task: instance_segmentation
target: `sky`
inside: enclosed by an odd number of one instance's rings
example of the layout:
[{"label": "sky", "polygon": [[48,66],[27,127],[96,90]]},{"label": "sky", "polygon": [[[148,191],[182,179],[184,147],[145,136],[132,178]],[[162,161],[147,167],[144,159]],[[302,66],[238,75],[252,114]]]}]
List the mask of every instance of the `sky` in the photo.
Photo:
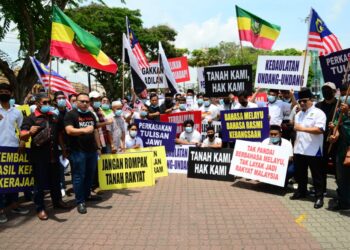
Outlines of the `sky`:
[{"label": "sky", "polygon": [[[250,12],[271,23],[281,26],[281,33],[274,46],[273,49],[295,48],[301,50],[305,49],[308,26],[304,19],[309,15],[311,6],[315,9],[331,31],[337,36],[340,43],[344,49],[350,47],[350,33],[347,23],[348,19],[347,15],[350,9],[350,0],[246,0],[222,0],[218,1],[188,0],[126,0],[126,5],[121,3],[120,0],[104,0],[109,7],[126,7],[130,9],[140,9],[144,27],[149,27],[162,24],[165,24],[175,29],[178,34],[175,42],[175,46],[181,48],[187,48],[191,50],[214,46],[218,45],[221,41],[239,43],[235,9],[235,4]],[[8,53],[12,58],[16,58],[18,47],[18,41],[15,39],[16,33],[10,33],[4,41],[0,43],[1,49]],[[60,73],[71,81],[79,81],[87,83],[87,74],[83,72],[75,74],[69,68],[70,63],[68,62],[60,66]],[[191,77],[191,82],[196,81],[196,73],[193,69],[190,71]]]}]

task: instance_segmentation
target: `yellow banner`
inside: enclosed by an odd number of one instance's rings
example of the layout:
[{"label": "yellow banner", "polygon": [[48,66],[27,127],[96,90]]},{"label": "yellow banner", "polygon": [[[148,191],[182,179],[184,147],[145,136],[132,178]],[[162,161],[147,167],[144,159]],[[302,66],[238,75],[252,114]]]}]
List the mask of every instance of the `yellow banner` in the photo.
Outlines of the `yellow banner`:
[{"label": "yellow banner", "polygon": [[150,147],[135,149],[128,149],[127,152],[136,152],[140,153],[152,151],[154,157],[153,164],[152,166],[154,170],[154,174],[155,178],[163,177],[168,176],[168,171],[166,155],[165,147],[163,146],[159,146],[155,147]]},{"label": "yellow banner", "polygon": [[140,187],[151,186],[155,185],[155,180],[153,172],[153,152],[145,152],[141,154],[137,153],[115,154],[111,154],[101,155],[98,164],[99,178],[100,188],[103,190],[109,190],[131,188]]},{"label": "yellow banner", "polygon": [[[22,112],[24,119],[30,115],[30,109],[29,105],[18,105],[20,106],[16,106],[16,110],[17,109]],[[31,138],[29,138],[28,142],[26,142],[25,146],[26,148],[30,148],[31,142]],[[19,138],[19,134],[20,128],[17,128],[16,126],[16,134]]]}]

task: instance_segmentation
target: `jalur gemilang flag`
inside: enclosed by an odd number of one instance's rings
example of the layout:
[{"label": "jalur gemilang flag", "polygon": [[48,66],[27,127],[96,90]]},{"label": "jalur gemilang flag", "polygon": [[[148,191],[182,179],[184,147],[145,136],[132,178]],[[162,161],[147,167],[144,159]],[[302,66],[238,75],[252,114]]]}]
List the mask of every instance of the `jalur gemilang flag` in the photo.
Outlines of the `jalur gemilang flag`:
[{"label": "jalur gemilang flag", "polygon": [[123,62],[129,64],[131,72],[131,79],[132,85],[136,94],[141,94],[147,91],[146,90],[145,78],[141,71],[138,63],[134,55],[130,46],[130,44],[125,34],[123,34]]},{"label": "jalur gemilang flag", "polygon": [[342,50],[341,46],[337,38],[328,28],[325,23],[314,9],[311,9],[310,20],[310,27],[308,37],[308,47],[307,45],[308,50],[318,50],[320,55],[325,55],[334,52]]},{"label": "jalur gemilang flag", "polygon": [[175,78],[172,72],[166,56],[162,46],[161,42],[159,42],[159,52],[158,59],[159,63],[160,71],[164,73],[165,83],[172,94],[174,95],[179,92]]}]

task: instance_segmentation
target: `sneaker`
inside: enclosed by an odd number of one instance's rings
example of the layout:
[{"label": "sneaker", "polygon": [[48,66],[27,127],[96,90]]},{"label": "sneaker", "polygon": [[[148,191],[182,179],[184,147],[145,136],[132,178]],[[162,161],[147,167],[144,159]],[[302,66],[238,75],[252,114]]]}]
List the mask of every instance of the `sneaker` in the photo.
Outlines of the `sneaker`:
[{"label": "sneaker", "polygon": [[8,219],[5,213],[1,212],[0,215],[0,224],[5,223],[9,220]]},{"label": "sneaker", "polygon": [[30,211],[30,210],[23,207],[17,206],[19,207],[11,209],[11,212],[16,214],[25,215],[29,213]]},{"label": "sneaker", "polygon": [[87,212],[86,206],[85,203],[79,203],[77,207],[77,211],[81,214],[86,214]]},{"label": "sneaker", "polygon": [[66,192],[65,189],[62,188],[61,191],[61,196],[64,197],[66,196]]}]

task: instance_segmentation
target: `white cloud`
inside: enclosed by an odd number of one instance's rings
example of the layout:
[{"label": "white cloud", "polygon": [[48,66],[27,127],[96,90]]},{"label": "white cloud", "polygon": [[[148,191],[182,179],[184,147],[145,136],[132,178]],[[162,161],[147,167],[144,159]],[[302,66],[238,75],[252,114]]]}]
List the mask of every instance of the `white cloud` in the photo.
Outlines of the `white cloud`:
[{"label": "white cloud", "polygon": [[236,18],[232,17],[226,20],[221,20],[221,16],[217,16],[204,21],[205,22],[199,23],[194,22],[185,25],[181,28],[178,29],[178,35],[175,43],[176,47],[183,48],[187,48],[190,50],[208,47],[216,46],[222,41],[228,42],[233,41],[237,42],[239,41],[238,37],[237,24]]}]

